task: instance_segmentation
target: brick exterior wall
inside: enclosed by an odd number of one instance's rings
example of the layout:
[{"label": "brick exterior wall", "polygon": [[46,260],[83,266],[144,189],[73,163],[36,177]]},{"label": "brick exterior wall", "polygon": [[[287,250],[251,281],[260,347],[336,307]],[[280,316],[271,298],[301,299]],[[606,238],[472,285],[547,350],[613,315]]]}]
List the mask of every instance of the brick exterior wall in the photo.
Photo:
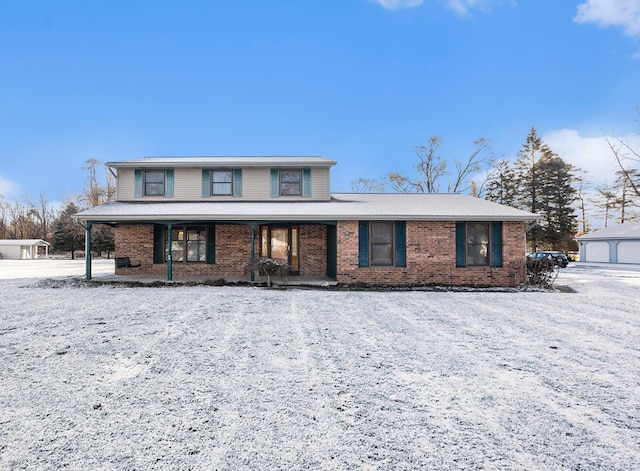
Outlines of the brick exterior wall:
[{"label": "brick exterior wall", "polygon": [[[406,221],[406,267],[358,267],[358,221],[339,221],[337,227],[337,280],[342,283],[361,283],[369,285],[432,285],[510,286],[523,283],[525,279],[525,222],[503,222],[503,267],[456,267],[455,221]],[[211,278],[244,277],[244,264],[250,259],[251,241],[251,230],[249,225],[215,224],[216,264],[173,262],[173,277],[198,276]],[[142,266],[116,270],[117,275],[144,275],[167,276],[167,263],[153,264],[153,224],[122,224],[115,227],[116,257],[129,257],[133,263]],[[325,225],[300,225],[300,276],[325,277],[327,273],[327,229]],[[259,252],[259,241],[256,233],[256,253]]]},{"label": "brick exterior wall", "polygon": [[[174,262],[172,266],[173,277],[188,276],[195,276],[211,278],[238,277],[245,277],[245,266],[251,256],[251,229],[249,225],[229,224],[215,224],[215,264]],[[146,275],[163,277],[167,275],[167,263],[153,264],[153,224],[121,224],[115,227],[115,257],[129,257],[133,265],[140,264],[142,266],[116,269],[116,275]],[[300,276],[325,277],[327,272],[326,268],[327,246],[326,225],[300,225]],[[259,253],[259,235],[256,227],[255,254]]]},{"label": "brick exterior wall", "polygon": [[406,221],[406,267],[358,267],[358,221],[339,221],[338,226],[338,281],[345,283],[361,283],[369,285],[433,285],[496,286],[511,286],[523,283],[525,279],[525,228],[523,222],[503,222],[503,267],[456,267],[455,221]]},{"label": "brick exterior wall", "polygon": [[327,277],[327,230],[325,225],[300,225],[300,276],[319,277]]}]

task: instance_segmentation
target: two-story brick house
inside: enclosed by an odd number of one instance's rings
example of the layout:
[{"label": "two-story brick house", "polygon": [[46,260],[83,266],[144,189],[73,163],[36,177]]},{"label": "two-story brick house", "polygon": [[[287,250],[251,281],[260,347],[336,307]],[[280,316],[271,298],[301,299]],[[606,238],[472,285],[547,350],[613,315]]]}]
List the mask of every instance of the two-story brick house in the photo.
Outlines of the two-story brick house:
[{"label": "two-story brick house", "polygon": [[[522,283],[525,278],[524,260],[526,227],[537,215],[465,195],[455,194],[330,194],[330,170],[337,162],[321,157],[149,157],[106,164],[117,177],[117,196],[115,201],[78,213],[76,217],[87,224],[87,239],[90,246],[92,224],[105,223],[115,226],[116,256],[129,258],[134,266],[116,269],[116,274],[165,276],[169,279],[184,276],[198,276],[210,278],[244,277],[246,264],[254,258],[273,258],[290,264],[292,276],[321,277],[348,284],[425,285],[431,284],[505,286]],[[87,278],[91,277],[90,255],[87,261]]]}]

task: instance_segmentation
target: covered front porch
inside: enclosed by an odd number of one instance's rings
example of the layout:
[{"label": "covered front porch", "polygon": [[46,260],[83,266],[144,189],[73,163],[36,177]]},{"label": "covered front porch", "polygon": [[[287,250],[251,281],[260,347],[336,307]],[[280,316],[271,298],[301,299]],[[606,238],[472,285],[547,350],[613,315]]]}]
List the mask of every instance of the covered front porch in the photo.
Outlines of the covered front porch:
[{"label": "covered front porch", "polygon": [[[335,221],[197,221],[164,221],[112,222],[115,229],[116,258],[127,262],[116,266],[114,276],[142,277],[150,282],[161,279],[165,281],[182,280],[215,280],[261,282],[261,274],[252,268],[254,261],[262,259],[273,259],[289,267],[288,281],[323,283],[337,279],[337,233]],[[91,232],[95,222],[86,221],[86,278],[91,280]]]}]

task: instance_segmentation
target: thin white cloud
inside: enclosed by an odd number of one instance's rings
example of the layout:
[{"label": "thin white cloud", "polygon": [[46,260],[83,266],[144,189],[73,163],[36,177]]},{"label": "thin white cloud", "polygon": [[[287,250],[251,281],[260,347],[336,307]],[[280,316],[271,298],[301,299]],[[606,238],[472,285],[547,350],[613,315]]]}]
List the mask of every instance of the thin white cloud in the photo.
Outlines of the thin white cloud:
[{"label": "thin white cloud", "polygon": [[454,11],[459,14],[464,15],[468,14],[471,8],[485,7],[487,2],[484,0],[447,0],[447,6]]},{"label": "thin white cloud", "polygon": [[20,186],[19,184],[6,179],[0,176],[0,196],[11,197],[9,196],[14,196],[18,194],[20,190]]},{"label": "thin white cloud", "polygon": [[577,7],[577,14],[573,20],[578,23],[593,23],[601,27],[618,26],[623,27],[626,34],[630,36],[640,36],[640,1],[636,0],[588,0]]},{"label": "thin white cloud", "polygon": [[423,2],[423,0],[372,0],[376,3],[382,6],[383,8],[391,10],[397,10],[401,9],[414,8],[420,6]]},{"label": "thin white cloud", "polygon": [[[548,132],[542,136],[543,141],[557,154],[565,161],[587,172],[586,177],[596,186],[601,186],[606,183],[611,184],[615,178],[615,173],[619,168],[614,156],[604,136],[592,137],[587,137],[580,135],[579,131],[571,129],[562,129]],[[631,147],[640,149],[640,135],[621,136]]]},{"label": "thin white cloud", "polygon": [[[516,0],[436,0],[440,3],[443,4],[449,9],[460,15],[468,15],[471,9],[488,9],[492,4],[509,3],[513,5],[516,5]],[[425,0],[370,0],[385,8],[391,10],[395,10],[413,8],[417,7],[423,4]]]}]

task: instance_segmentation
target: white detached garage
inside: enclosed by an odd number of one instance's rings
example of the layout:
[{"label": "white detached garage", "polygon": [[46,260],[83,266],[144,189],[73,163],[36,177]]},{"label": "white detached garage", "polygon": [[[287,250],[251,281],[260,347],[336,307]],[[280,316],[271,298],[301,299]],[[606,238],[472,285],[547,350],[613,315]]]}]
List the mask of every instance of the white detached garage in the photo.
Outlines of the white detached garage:
[{"label": "white detached garage", "polygon": [[619,263],[640,264],[640,223],[627,223],[599,230],[577,238],[580,245],[580,260],[586,262]]},{"label": "white detached garage", "polygon": [[9,259],[14,259],[18,260],[23,259],[36,259],[42,256],[48,257],[48,251],[50,244],[42,239],[0,239],[0,258]]}]

